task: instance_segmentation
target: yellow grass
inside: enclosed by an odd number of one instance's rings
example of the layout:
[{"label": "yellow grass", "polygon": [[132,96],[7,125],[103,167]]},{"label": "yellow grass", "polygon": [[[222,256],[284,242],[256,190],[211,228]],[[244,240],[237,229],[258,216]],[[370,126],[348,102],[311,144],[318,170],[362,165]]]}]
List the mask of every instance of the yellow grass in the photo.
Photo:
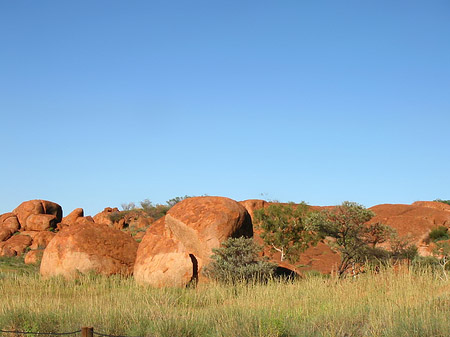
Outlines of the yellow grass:
[{"label": "yellow grass", "polygon": [[77,330],[82,326],[93,326],[97,332],[116,334],[162,336],[368,336],[450,336],[450,284],[440,279],[438,275],[426,270],[399,274],[386,270],[377,275],[365,274],[356,279],[341,280],[317,277],[311,277],[291,283],[272,281],[265,285],[249,285],[227,286],[216,284],[203,285],[195,289],[155,289],[136,285],[132,279],[110,278],[89,275],[73,281],[68,281],[58,278],[42,280],[37,273],[0,273],[0,329],[15,329],[45,332],[60,332]]}]

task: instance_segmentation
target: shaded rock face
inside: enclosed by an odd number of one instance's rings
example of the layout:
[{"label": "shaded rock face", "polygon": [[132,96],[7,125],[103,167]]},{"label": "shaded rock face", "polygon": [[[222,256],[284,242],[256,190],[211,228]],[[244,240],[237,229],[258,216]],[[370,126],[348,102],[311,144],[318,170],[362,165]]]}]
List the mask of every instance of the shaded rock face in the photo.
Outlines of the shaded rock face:
[{"label": "shaded rock face", "polygon": [[222,242],[231,237],[247,236],[251,237],[253,233],[250,217],[245,208],[237,202],[227,198],[219,197],[195,197],[183,200],[170,209],[165,217],[155,222],[147,231],[139,247],[136,260],[134,275],[137,281],[159,287],[164,286],[182,286],[201,278],[201,270],[210,260],[213,248],[218,248]]},{"label": "shaded rock face", "polygon": [[79,273],[86,273],[92,271],[97,273],[106,275],[119,274],[126,276],[132,275],[138,243],[125,233],[102,224],[85,223],[83,224],[77,224],[67,227],[55,235],[46,248],[43,255],[40,269],[41,275],[46,277],[51,276],[61,275],[67,278],[75,277]]}]

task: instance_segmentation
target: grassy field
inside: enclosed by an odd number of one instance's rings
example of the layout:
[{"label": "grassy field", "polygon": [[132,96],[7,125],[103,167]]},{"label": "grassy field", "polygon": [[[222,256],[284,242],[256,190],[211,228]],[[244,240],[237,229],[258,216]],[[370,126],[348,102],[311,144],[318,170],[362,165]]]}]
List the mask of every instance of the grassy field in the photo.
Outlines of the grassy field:
[{"label": "grassy field", "polygon": [[38,332],[60,332],[77,330],[82,326],[92,326],[99,332],[114,334],[161,336],[381,336],[450,336],[450,283],[443,281],[435,274],[428,270],[400,273],[387,270],[375,275],[368,273],[354,279],[341,280],[312,276],[290,283],[272,281],[265,285],[250,285],[226,286],[215,284],[202,285],[195,289],[155,289],[136,285],[133,280],[115,277],[109,278],[90,275],[81,277],[77,280],[68,281],[58,278],[43,280],[39,277],[36,268],[23,266],[11,259],[0,261],[0,329],[17,329]]}]

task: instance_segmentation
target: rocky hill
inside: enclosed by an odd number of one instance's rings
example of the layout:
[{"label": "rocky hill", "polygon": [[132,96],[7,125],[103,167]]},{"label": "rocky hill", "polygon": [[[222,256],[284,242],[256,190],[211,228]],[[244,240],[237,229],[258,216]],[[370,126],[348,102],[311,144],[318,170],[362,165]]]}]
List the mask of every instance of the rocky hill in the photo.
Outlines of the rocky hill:
[{"label": "rocky hill", "polygon": [[[11,212],[0,215],[0,256],[25,256],[26,263],[40,263],[42,276],[62,275],[66,277],[73,277],[78,273],[95,272],[107,275],[118,274],[129,276],[133,274],[137,282],[157,286],[183,286],[193,282],[203,281],[202,268],[209,263],[213,248],[218,248],[227,238],[242,236],[252,237],[263,246],[259,228],[253,228],[252,218],[255,210],[266,207],[271,204],[262,200],[248,200],[239,202],[223,197],[192,197],[179,202],[157,221],[139,208],[121,212],[116,208],[108,208],[93,217],[85,216],[81,208],[76,209],[64,217],[62,207],[54,202],[42,200],[32,200],[24,202]],[[401,236],[406,237],[419,248],[419,254],[425,256],[430,255],[431,247],[428,237],[431,230],[440,226],[448,228],[450,224],[450,205],[438,202],[420,201],[410,205],[396,204],[383,204],[369,208],[376,214],[369,223],[381,222],[395,229]],[[263,253],[282,268],[300,273],[306,270],[315,270],[329,274],[339,261],[340,257],[324,240],[302,253],[296,266],[280,260],[280,256],[271,252],[266,246]],[[310,207],[317,210],[322,207]]]}]

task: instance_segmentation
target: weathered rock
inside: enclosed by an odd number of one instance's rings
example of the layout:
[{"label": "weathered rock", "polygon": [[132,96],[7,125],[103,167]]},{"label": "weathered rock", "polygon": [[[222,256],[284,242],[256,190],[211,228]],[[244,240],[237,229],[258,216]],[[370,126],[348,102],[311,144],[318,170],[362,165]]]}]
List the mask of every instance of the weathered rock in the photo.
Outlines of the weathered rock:
[{"label": "weathered rock", "polygon": [[254,211],[260,209],[264,208],[270,204],[265,201],[265,200],[254,199],[250,199],[248,200],[240,201],[239,203],[245,207],[251,217],[252,221],[253,221],[253,217]]},{"label": "weathered rock", "polygon": [[417,244],[433,229],[439,226],[450,227],[450,212],[432,207],[417,206],[416,204],[409,205],[397,204],[383,204],[369,208],[377,215],[369,222],[380,222],[390,226],[396,229],[400,236],[410,235],[414,239]]},{"label": "weathered rock", "polygon": [[[0,256],[10,256],[21,255],[25,252],[26,248],[30,246],[32,242],[32,238],[30,236],[26,235],[19,234],[13,236],[6,241],[2,242],[0,242]],[[13,255],[10,254],[12,253]]]},{"label": "weathered rock", "polygon": [[31,237],[33,241],[33,239],[41,232],[37,231],[23,231],[19,233],[22,235],[27,235]]},{"label": "weathered rock", "polygon": [[185,246],[189,253],[194,254],[196,258],[203,259],[205,263],[209,262],[213,248],[219,248],[222,242],[226,240],[230,237],[237,237],[244,236],[251,237],[253,234],[253,230],[250,216],[244,207],[235,201],[228,198],[220,197],[194,197],[183,200],[170,209],[165,218],[165,222],[166,226],[175,237]]},{"label": "weathered rock", "polygon": [[20,226],[16,216],[12,213],[5,213],[0,216],[0,242],[9,239],[13,234],[19,230]]},{"label": "weathered rock", "polygon": [[75,224],[79,218],[85,217],[84,216],[84,211],[82,208],[78,208],[76,209],[75,209],[65,217],[62,219],[61,223],[70,225],[71,224]]},{"label": "weathered rock", "polygon": [[252,226],[250,216],[244,207],[231,199],[219,197],[196,197],[183,200],[170,209],[165,218],[160,219],[150,226],[140,244],[136,260],[134,276],[139,283],[145,283],[155,286],[182,286],[201,278],[201,270],[210,260],[213,248],[218,248],[222,242],[231,237],[252,236]]},{"label": "weathered rock", "polygon": [[108,207],[101,212],[97,214],[93,217],[94,222],[100,224],[112,225],[113,223],[110,218],[113,213],[119,212],[118,208],[114,208]]},{"label": "weathered rock", "polygon": [[450,212],[450,205],[445,203],[440,202],[426,201],[417,201],[412,204],[412,206],[427,207]]},{"label": "weathered rock", "polygon": [[193,265],[193,261],[181,242],[174,238],[171,238],[148,231],[139,246],[134,269],[134,277],[136,281],[141,284],[147,284],[157,287],[186,286],[191,280],[195,280],[198,276],[197,268]]},{"label": "weathered rock", "polygon": [[58,221],[56,216],[55,215],[45,214],[31,214],[27,219],[25,225],[22,226],[22,229],[26,231],[45,231],[56,228],[57,223]]},{"label": "weathered rock", "polygon": [[[33,200],[24,202],[17,207],[13,212],[17,217],[21,227],[22,228],[26,229],[28,225],[27,220],[33,215],[41,215],[46,214],[55,216],[56,220],[56,223],[61,222],[62,218],[62,210],[61,206],[55,203],[49,201],[43,200]],[[33,221],[30,225],[34,226],[33,222],[37,219],[33,218],[32,217]]]},{"label": "weathered rock", "polygon": [[137,232],[133,237],[135,240],[139,242],[139,241],[143,241],[142,240],[145,235],[145,232]]},{"label": "weathered rock", "polygon": [[34,250],[38,249],[42,249],[46,248],[51,240],[55,237],[56,233],[48,231],[44,231],[40,232],[36,232],[38,233],[33,237],[32,245],[29,247]]},{"label": "weathered rock", "polygon": [[132,274],[138,243],[128,235],[120,231],[105,225],[99,224],[88,223],[84,224],[76,224],[65,228],[56,235],[50,242],[44,252],[41,264],[40,271],[43,276],[49,276],[62,275],[67,278],[76,276],[78,272],[85,273],[92,271],[97,273],[106,275],[119,274],[127,276]]},{"label": "weathered rock", "polygon": [[39,264],[42,258],[43,254],[43,250],[32,250],[25,254],[24,260],[25,264]]}]

